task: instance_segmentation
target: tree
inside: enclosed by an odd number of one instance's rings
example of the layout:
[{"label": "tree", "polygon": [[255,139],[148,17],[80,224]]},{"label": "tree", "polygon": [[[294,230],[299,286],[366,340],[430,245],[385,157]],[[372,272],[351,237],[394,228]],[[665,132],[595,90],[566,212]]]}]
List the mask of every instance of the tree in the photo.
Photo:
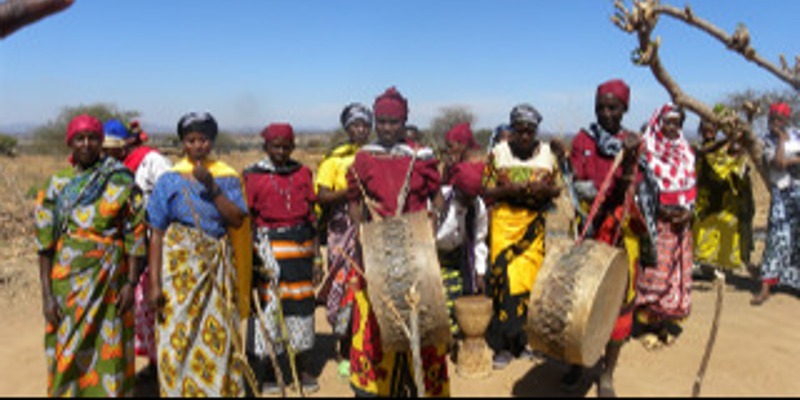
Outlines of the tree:
[{"label": "tree", "polygon": [[62,154],[67,152],[68,148],[65,143],[66,130],[69,123],[75,116],[82,114],[88,114],[98,119],[103,122],[112,119],[118,119],[126,123],[140,116],[140,112],[127,110],[123,111],[118,109],[115,105],[104,103],[98,103],[87,106],[83,105],[73,107],[64,107],[55,119],[48,122],[44,125],[37,128],[33,133],[33,140],[32,151],[37,153],[50,154]]},{"label": "tree", "polygon": [[734,109],[742,109],[748,104],[755,104],[754,118],[766,117],[770,104],[777,102],[785,102],[789,104],[793,111],[792,120],[796,126],[800,121],[800,94],[792,90],[778,90],[778,89],[758,91],[751,89],[729,93],[726,97],[725,104]]},{"label": "tree", "polygon": [[441,146],[444,142],[444,136],[451,128],[457,124],[465,122],[471,124],[476,120],[475,116],[469,108],[464,106],[447,106],[439,109],[438,114],[431,122],[429,132],[434,143]]}]

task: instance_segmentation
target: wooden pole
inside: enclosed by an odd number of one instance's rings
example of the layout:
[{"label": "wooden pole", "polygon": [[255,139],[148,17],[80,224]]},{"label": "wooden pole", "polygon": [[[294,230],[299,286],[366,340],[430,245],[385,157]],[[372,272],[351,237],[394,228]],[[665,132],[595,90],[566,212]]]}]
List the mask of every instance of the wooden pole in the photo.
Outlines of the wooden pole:
[{"label": "wooden pole", "polygon": [[717,288],[717,292],[714,317],[708,340],[702,360],[694,382],[692,393],[692,397],[699,397],[703,380],[715,342],[719,326],[719,322],[722,309],[725,284],[725,275],[718,270],[715,270],[715,281]]},{"label": "wooden pole", "polygon": [[412,354],[415,384],[417,388],[418,397],[425,397],[426,392],[425,388],[423,366],[421,354],[421,339],[419,325],[419,307],[420,296],[416,289],[416,283],[409,288],[407,299],[410,306],[410,337],[409,337]]},{"label": "wooden pole", "polygon": [[257,313],[257,327],[268,344],[269,349],[268,350],[276,379],[279,385],[282,397],[286,397],[286,390],[282,371],[278,362],[275,352],[275,343],[269,336],[269,334],[265,326],[265,319],[256,288],[252,290],[252,295]]}]

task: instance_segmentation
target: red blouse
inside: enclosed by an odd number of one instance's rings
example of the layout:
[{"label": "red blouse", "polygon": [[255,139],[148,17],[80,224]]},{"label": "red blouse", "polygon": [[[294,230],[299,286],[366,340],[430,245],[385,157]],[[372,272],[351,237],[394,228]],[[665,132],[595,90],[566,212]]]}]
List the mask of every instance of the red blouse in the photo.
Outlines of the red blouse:
[{"label": "red blouse", "polygon": [[314,221],[313,205],[316,201],[316,195],[313,189],[313,180],[311,171],[306,166],[301,166],[298,170],[285,174],[280,174],[273,172],[253,172],[244,174],[244,180],[248,204],[257,227],[275,228],[292,226],[304,223],[310,223]]},{"label": "red blouse", "polygon": [[[354,173],[359,177],[367,195],[380,205],[377,211],[382,216],[394,215],[397,205],[397,197],[405,180],[411,157],[404,155],[393,155],[366,151],[362,149],[357,153],[353,164],[348,174],[348,190],[350,199],[362,198],[362,193]],[[441,183],[441,178],[438,168],[438,161],[434,158],[428,159],[416,159],[411,176],[408,195],[403,212],[408,213],[426,209],[430,198],[439,190]]]}]

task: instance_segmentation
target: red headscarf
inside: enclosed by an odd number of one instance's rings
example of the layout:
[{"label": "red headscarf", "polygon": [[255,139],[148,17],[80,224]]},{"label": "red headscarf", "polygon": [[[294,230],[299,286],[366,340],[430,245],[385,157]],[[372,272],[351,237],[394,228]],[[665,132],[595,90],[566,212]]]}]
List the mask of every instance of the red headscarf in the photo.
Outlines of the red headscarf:
[{"label": "red headscarf", "polygon": [[784,102],[779,103],[773,103],[770,107],[770,115],[777,114],[786,117],[791,117],[791,108],[788,104]]},{"label": "red headscarf", "polygon": [[624,103],[627,110],[629,105],[630,89],[626,83],[622,80],[618,79],[613,79],[600,84],[597,88],[596,98],[606,94],[610,94]]},{"label": "red headscarf", "polygon": [[465,194],[469,196],[477,196],[481,194],[482,186],[482,179],[484,168],[484,162],[462,162],[450,168],[450,176],[449,183],[460,190]]},{"label": "red headscarf", "polygon": [[459,123],[454,126],[447,132],[445,136],[445,140],[452,141],[460,143],[467,145],[470,149],[476,149],[480,147],[475,139],[469,123]]},{"label": "red headscarf", "polygon": [[66,143],[68,145],[77,133],[87,131],[97,135],[102,142],[104,138],[103,124],[97,119],[87,114],[82,114],[73,118],[67,126]]},{"label": "red headscarf", "polygon": [[267,126],[260,134],[264,138],[266,142],[269,142],[281,138],[289,140],[293,142],[294,140],[294,136],[293,129],[291,125],[287,123],[274,123]]},{"label": "red headscarf", "polygon": [[384,116],[399,118],[406,121],[408,114],[408,107],[407,100],[397,91],[395,87],[391,87],[376,99],[373,106],[374,113],[376,118]]}]

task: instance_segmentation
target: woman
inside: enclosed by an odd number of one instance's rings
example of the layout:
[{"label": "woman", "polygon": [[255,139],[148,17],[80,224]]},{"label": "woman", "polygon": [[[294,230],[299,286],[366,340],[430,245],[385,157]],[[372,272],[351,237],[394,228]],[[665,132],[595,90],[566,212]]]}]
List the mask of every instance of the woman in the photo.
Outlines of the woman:
[{"label": "woman", "polygon": [[347,172],[354,160],[356,152],[367,142],[372,128],[372,111],[367,107],[358,103],[351,103],[344,108],[340,116],[340,121],[349,138],[349,142],[335,148],[320,164],[316,176],[316,186],[319,204],[323,211],[322,215],[327,224],[327,255],[328,275],[317,296],[326,304],[327,311],[326,316],[335,334],[339,336],[338,371],[340,378],[346,379],[350,378],[349,361],[351,328],[350,323],[353,304],[353,294],[349,284],[356,275],[350,263],[360,263],[360,253],[357,246],[356,229],[348,214],[347,183]]},{"label": "woman", "polygon": [[[602,371],[598,381],[598,395],[602,397],[612,397],[616,395],[613,383],[613,377],[623,345],[631,334],[635,288],[635,278],[640,259],[640,237],[647,235],[640,217],[640,210],[634,201],[637,183],[641,182],[642,176],[637,170],[638,150],[641,142],[638,136],[623,127],[622,120],[629,107],[630,89],[623,80],[613,79],[598,85],[595,96],[595,110],[596,122],[579,131],[572,141],[570,156],[570,165],[573,172],[573,191],[580,203],[578,227],[581,233],[586,222],[585,218],[618,154],[624,152],[621,167],[616,171],[585,236],[625,250],[628,256],[627,292],[609,341],[606,345],[601,365]],[[576,389],[583,383],[585,376],[583,368],[573,365],[569,372],[561,379],[562,387],[569,391]]]},{"label": "woman", "polygon": [[86,114],[73,118],[67,128],[66,142],[71,149],[72,167],[58,172],[51,177],[43,190],[39,192],[35,212],[35,228],[42,286],[43,311],[46,323],[45,346],[48,374],[47,395],[86,397],[132,395],[135,366],[133,348],[133,318],[132,309],[135,283],[139,280],[137,258],[144,255],[144,212],[141,193],[135,188],[131,173],[114,158],[101,156],[101,145],[104,139],[102,123]]},{"label": "woman", "polygon": [[695,262],[702,267],[716,267],[730,270],[748,265],[753,246],[752,233],[752,219],[755,211],[749,171],[744,150],[739,141],[731,141],[727,138],[716,140],[718,129],[713,123],[702,119],[698,128],[702,142],[696,149],[697,199],[693,227]]},{"label": "woman", "polygon": [[672,343],[680,332],[680,323],[689,315],[691,303],[690,292],[692,279],[691,274],[693,263],[691,221],[696,194],[694,152],[682,133],[685,112],[669,102],[657,110],[649,121],[644,136],[648,172],[653,176],[658,187],[658,193],[655,243],[657,260],[653,266],[643,266],[637,280],[637,321],[643,329],[642,342],[649,350]]},{"label": "woman", "polygon": [[515,358],[522,354],[527,343],[523,328],[526,322],[529,295],[544,257],[545,227],[545,211],[560,192],[557,159],[549,144],[537,139],[538,127],[543,117],[535,108],[527,104],[522,104],[513,108],[510,114],[511,135],[508,141],[497,144],[492,151],[483,176],[484,197],[490,206],[490,271],[485,291],[493,300],[493,316],[487,331],[487,342],[494,352],[493,363],[496,369],[503,369]]},{"label": "woman", "polygon": [[447,304],[450,314],[450,325],[452,334],[456,336],[460,333],[454,311],[455,300],[461,296],[483,292],[483,282],[487,264],[488,250],[486,242],[488,231],[488,216],[485,205],[480,197],[482,176],[485,165],[483,155],[468,123],[461,123],[454,126],[445,136],[445,146],[444,184],[441,189],[445,204],[445,210],[436,235],[439,259],[441,266]]},{"label": "woman", "polygon": [[[255,247],[265,267],[256,272],[255,277],[262,305],[266,310],[266,328],[272,342],[278,344],[274,350],[279,354],[284,352],[284,344],[281,340],[283,328],[278,322],[283,320],[292,351],[297,355],[297,362],[302,388],[305,393],[312,393],[319,389],[316,379],[310,372],[311,353],[315,340],[314,311],[315,307],[314,288],[321,280],[323,273],[316,232],[316,223],[313,210],[316,199],[311,171],[290,157],[295,147],[292,125],[281,123],[268,125],[261,133],[267,157],[246,168],[243,175],[255,231]],[[251,317],[248,322],[248,354],[259,375],[264,376],[264,393],[278,393],[279,387],[273,370],[267,365],[268,346],[255,320]]]},{"label": "woman", "polygon": [[157,314],[156,338],[157,342],[159,384],[162,396],[216,396],[237,397],[245,395],[241,372],[245,368],[239,334],[240,315],[248,314],[251,268],[250,228],[242,184],[235,170],[222,162],[211,158],[211,152],[218,133],[217,123],[210,114],[191,112],[179,119],[177,130],[185,155],[174,167],[159,178],[147,205],[148,218],[152,231],[149,256],[151,276],[148,300]]},{"label": "woman", "polygon": [[761,305],[769,298],[772,287],[780,284],[800,290],[800,133],[796,130],[789,128],[792,112],[788,104],[784,103],[771,104],[768,122],[770,134],[766,139],[764,161],[769,168],[769,180],[771,195],[770,211],[768,221],[768,236],[761,266],[761,292],[750,301],[752,305]]},{"label": "woman", "polygon": [[[441,210],[442,200],[439,192],[440,176],[432,149],[408,143],[404,136],[404,128],[408,115],[407,100],[393,87],[376,99],[373,107],[376,123],[377,142],[366,145],[360,149],[348,174],[349,210],[352,219],[357,225],[371,216],[376,218],[394,215],[399,206],[403,214],[426,210],[430,201]],[[382,350],[379,326],[366,293],[368,288],[363,276],[359,275],[355,287],[355,304],[352,318],[353,334],[350,356],[351,366],[351,385],[357,396],[415,396],[421,388],[414,386],[410,352],[397,353]],[[446,345],[436,346],[426,346],[421,349],[425,381],[425,392],[427,396],[449,396],[449,379],[447,371]],[[375,214],[364,215],[364,204],[369,205]],[[404,197],[400,195],[404,186],[408,189]]]}]

